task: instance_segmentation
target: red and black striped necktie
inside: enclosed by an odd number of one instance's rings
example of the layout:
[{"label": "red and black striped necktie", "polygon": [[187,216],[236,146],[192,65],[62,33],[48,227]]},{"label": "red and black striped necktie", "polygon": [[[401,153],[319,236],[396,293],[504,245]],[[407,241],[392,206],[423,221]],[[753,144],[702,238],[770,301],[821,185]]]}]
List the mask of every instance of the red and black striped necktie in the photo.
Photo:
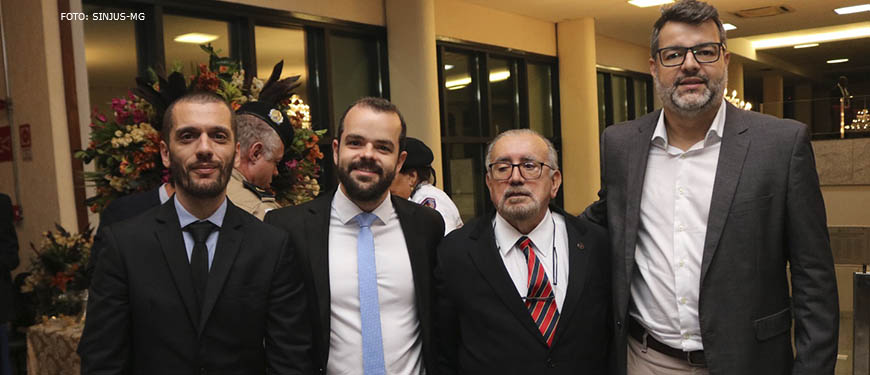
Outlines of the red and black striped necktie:
[{"label": "red and black striped necktie", "polygon": [[532,242],[528,237],[522,236],[519,241],[519,247],[523,252],[527,260],[528,274],[528,291],[525,300],[526,307],[531,315],[532,319],[538,327],[548,345],[551,346],[552,342],[559,319],[559,314],[556,303],[553,289],[544,268],[532,248]]}]

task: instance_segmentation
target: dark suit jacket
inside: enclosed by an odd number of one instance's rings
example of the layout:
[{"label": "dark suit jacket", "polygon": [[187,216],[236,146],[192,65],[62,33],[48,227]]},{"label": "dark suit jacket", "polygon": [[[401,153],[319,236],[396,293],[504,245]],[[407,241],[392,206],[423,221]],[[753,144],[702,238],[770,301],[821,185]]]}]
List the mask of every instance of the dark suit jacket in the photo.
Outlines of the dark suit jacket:
[{"label": "dark suit jacket", "polygon": [[[700,286],[699,317],[705,356],[711,374],[833,374],[836,361],[839,311],[835,274],[826,223],[825,210],[806,126],[797,122],[740,110],[728,103],[703,252]],[[602,188],[598,200],[583,214],[608,226],[613,250],[614,292],[618,374],[626,373],[626,322],[630,296],[630,277],[635,271],[634,259],[640,221],[640,202],[651,139],[660,110],[630,122],[606,128],[602,141]],[[792,351],[790,330],[794,316],[796,356]],[[792,294],[790,299],[787,267],[790,263]]]},{"label": "dark suit jacket", "polygon": [[13,223],[13,211],[10,198],[8,195],[0,193],[0,325],[6,322],[10,319],[12,312],[13,292],[10,272],[18,266],[19,262],[19,250],[16,232]]},{"label": "dark suit jacket", "polygon": [[442,374],[608,374],[610,361],[611,321],[610,257],[606,230],[550,207],[565,217],[569,243],[569,281],[564,306],[560,306],[560,318],[551,348],[547,346],[509,275],[496,245],[492,223],[494,213],[475,219],[449,234],[438,248],[438,264],[436,272],[436,287],[438,298],[439,365]]},{"label": "dark suit jacket", "polygon": [[160,205],[159,188],[147,191],[135,193],[118,198],[109,203],[100,214],[100,219],[99,226],[92,245],[90,257],[86,269],[86,273],[92,276],[100,254],[106,245],[104,237],[104,229],[110,225],[139,215],[147,211],[152,208]]},{"label": "dark suit jacket", "polygon": [[[335,191],[325,194],[306,204],[269,211],[263,221],[288,231],[295,248],[299,249],[300,260],[305,269],[303,273],[308,297],[309,315],[312,319],[311,325],[314,332],[314,362],[320,369],[321,373],[325,372],[327,361],[329,357],[331,308],[330,297],[328,249],[329,227],[332,200]],[[435,356],[433,336],[433,304],[434,294],[432,276],[435,263],[435,250],[444,233],[444,223],[440,214],[436,211],[407,200],[392,196],[392,202],[399,219],[404,235],[410,259],[416,296],[416,309],[419,316],[421,331],[423,360],[428,374],[435,374]]]},{"label": "dark suit jacket", "polygon": [[310,348],[310,331],[304,314],[306,301],[300,272],[296,267],[295,256],[285,233],[263,223],[229,202],[216,247],[202,309],[198,315],[190,269],[173,199],[134,218],[109,226],[105,232],[107,246],[99,261],[90,290],[86,324],[78,350],[82,360],[82,374],[263,374],[267,368],[274,374],[307,374],[312,372],[308,354]]}]

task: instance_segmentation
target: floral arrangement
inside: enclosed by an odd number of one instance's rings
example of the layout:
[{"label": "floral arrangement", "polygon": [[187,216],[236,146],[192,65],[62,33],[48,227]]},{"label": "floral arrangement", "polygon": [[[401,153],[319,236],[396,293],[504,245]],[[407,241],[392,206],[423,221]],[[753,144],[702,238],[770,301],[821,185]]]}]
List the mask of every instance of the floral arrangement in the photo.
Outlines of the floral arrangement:
[{"label": "floral arrangement", "polygon": [[97,195],[88,199],[86,203],[92,212],[99,212],[112,200],[121,196],[140,191],[150,190],[161,184],[165,173],[161,162],[159,150],[160,135],[151,125],[151,120],[154,116],[154,111],[149,103],[129,92],[126,98],[113,98],[111,104],[113,113],[109,118],[95,109],[92,117],[90,141],[87,149],[78,151],[73,155],[86,163],[95,162],[95,172],[84,172],[85,179],[96,187]]},{"label": "floral arrangement", "polygon": [[[96,172],[85,172],[85,180],[96,187],[96,195],[87,199],[87,204],[92,212],[100,212],[114,199],[131,193],[153,189],[168,180],[168,174],[160,159],[159,146],[160,140],[159,127],[151,125],[160,120],[161,113],[142,97],[130,93],[125,97],[112,99],[113,114],[110,118],[95,110],[92,116],[90,142],[86,149],[75,152],[75,156],[87,163],[94,162]],[[317,143],[327,130],[311,130],[309,109],[298,96],[293,95],[281,101],[278,109],[285,113],[295,128],[293,144],[285,149],[285,160],[279,167],[279,175],[273,181],[272,187],[279,203],[283,205],[296,205],[311,200],[319,194],[318,178],[320,173],[318,162],[323,156]],[[223,97],[235,111],[244,103],[257,100],[266,82],[256,77],[246,78],[245,71],[238,62],[226,57],[220,57],[210,45],[202,45],[202,49],[209,54],[209,64],[199,64],[196,74],[189,78],[189,83],[181,82],[191,90],[205,90],[214,92]],[[148,83],[155,90],[160,90],[161,82],[153,71]]]},{"label": "floral arrangement", "polygon": [[28,275],[22,287],[22,292],[29,293],[35,306],[36,317],[46,317],[62,315],[76,315],[80,313],[89,281],[85,268],[89,259],[92,241],[90,228],[83,234],[70,233],[60,226],[56,225],[56,233],[48,231],[43,233],[42,241],[38,247],[30,243],[36,255],[32,259]]}]

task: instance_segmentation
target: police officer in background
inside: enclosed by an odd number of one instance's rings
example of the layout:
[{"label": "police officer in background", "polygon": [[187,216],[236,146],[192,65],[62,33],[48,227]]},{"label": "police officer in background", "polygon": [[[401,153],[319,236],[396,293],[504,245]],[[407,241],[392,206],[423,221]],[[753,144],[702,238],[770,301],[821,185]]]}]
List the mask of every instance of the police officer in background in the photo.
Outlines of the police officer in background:
[{"label": "police officer in background", "polygon": [[406,142],[407,157],[403,166],[391,185],[391,193],[414,202],[436,210],[442,215],[445,223],[445,235],[463,225],[458,208],[445,192],[433,185],[436,176],[431,164],[434,159],[431,149],[421,141],[415,138],[407,137]]},{"label": "police officer in background", "polygon": [[272,178],[278,174],[278,164],[283,159],[285,147],[293,141],[293,130],[290,121],[277,109],[265,102],[257,101],[244,104],[238,111],[235,118],[240,146],[240,164],[233,172],[227,187],[227,196],[234,204],[262,220],[268,211],[280,207],[270,189]]}]

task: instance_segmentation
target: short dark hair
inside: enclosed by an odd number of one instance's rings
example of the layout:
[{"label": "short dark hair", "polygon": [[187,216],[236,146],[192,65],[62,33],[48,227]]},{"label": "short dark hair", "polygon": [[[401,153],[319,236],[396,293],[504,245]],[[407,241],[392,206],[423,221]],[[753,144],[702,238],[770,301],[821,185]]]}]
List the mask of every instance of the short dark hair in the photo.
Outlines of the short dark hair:
[{"label": "short dark hair", "polygon": [[651,40],[650,49],[650,56],[655,59],[656,52],[659,47],[659,34],[664,25],[668,22],[678,22],[693,25],[699,25],[713,19],[718,28],[720,41],[723,45],[726,45],[726,34],[723,25],[720,20],[717,9],[711,5],[701,1],[693,0],[680,0],[671,6],[662,8],[660,17],[654,25]]},{"label": "short dark hair", "polygon": [[177,104],[184,102],[185,103],[207,104],[210,103],[223,103],[231,115],[230,122],[234,140],[236,140],[237,128],[235,121],[235,114],[230,105],[224,98],[212,92],[206,91],[196,91],[185,94],[171,103],[164,113],[162,124],[161,133],[162,140],[168,145],[170,144],[171,133],[174,126],[172,119],[173,113]]},{"label": "short dark hair", "polygon": [[349,106],[341,116],[338,125],[336,139],[340,142],[341,137],[344,129],[344,122],[347,115],[350,110],[357,106],[371,109],[376,112],[380,113],[384,112],[389,113],[394,113],[399,117],[401,125],[401,130],[399,140],[399,148],[400,152],[405,149],[406,127],[406,123],[401,113],[397,107],[387,99],[375,97],[364,97],[359,99]]},{"label": "short dark hair", "polygon": [[418,181],[417,182],[417,187],[424,181],[431,183],[433,185],[437,183],[437,178],[435,174],[434,168],[430,166],[420,167],[409,167],[403,165],[400,171],[400,173],[408,175],[413,171],[417,172]]}]

